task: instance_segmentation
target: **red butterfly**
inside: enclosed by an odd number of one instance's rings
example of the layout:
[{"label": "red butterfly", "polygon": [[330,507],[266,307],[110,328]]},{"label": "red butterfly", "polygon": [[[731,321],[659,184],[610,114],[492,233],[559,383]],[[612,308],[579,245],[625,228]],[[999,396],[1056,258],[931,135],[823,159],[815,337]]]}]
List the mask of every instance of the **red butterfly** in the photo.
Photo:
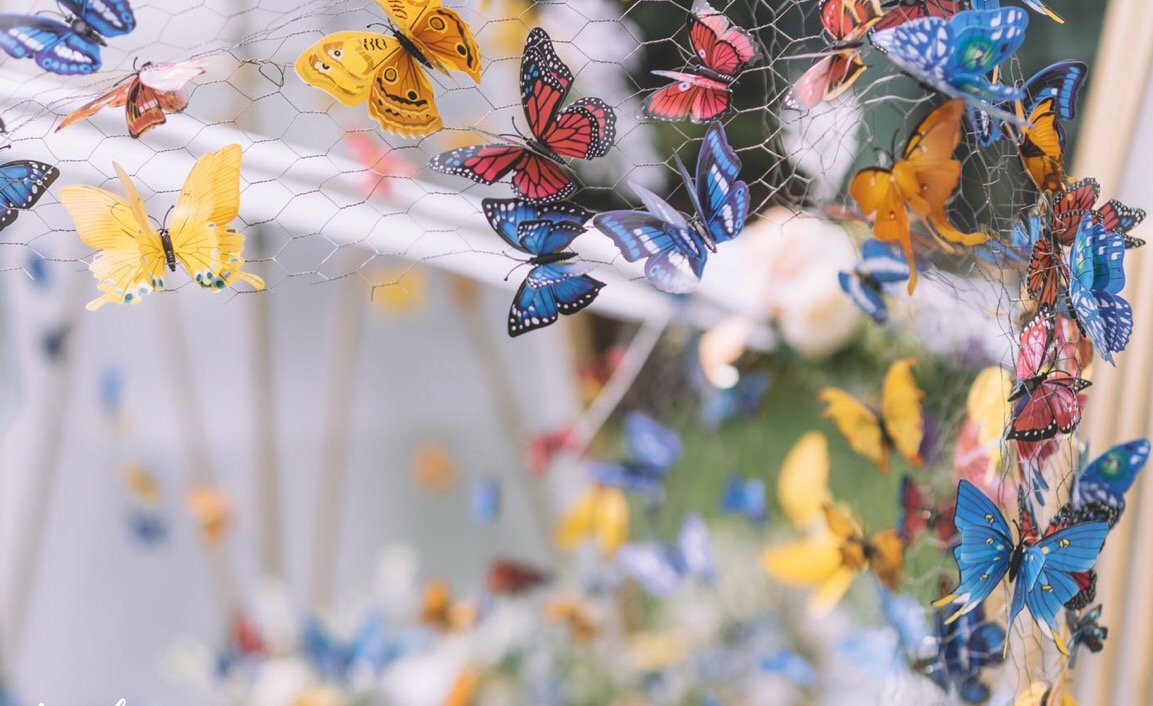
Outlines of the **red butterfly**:
[{"label": "red butterfly", "polygon": [[1062,294],[1067,291],[1069,274],[1067,265],[1055,238],[1050,234],[1042,234],[1033,245],[1026,282],[1026,288],[1030,298],[1042,307],[1054,307]]},{"label": "red butterfly", "polygon": [[566,98],[574,78],[570,70],[558,57],[546,32],[538,27],[529,32],[521,63],[520,83],[522,103],[532,135],[518,144],[502,143],[461,148],[433,156],[428,166],[438,172],[466,177],[478,183],[491,184],[511,173],[513,186],[520,195],[532,200],[549,202],[564,199],[573,193],[576,187],[562,170],[562,158],[592,159],[606,155],[615,140],[616,114],[610,106],[599,98],[581,98],[562,110],[560,106]]},{"label": "red butterfly", "polygon": [[732,95],[731,86],[742,71],[760,57],[760,50],[752,36],[748,31],[732,25],[726,16],[712,8],[706,0],[695,0],[687,21],[690,43],[701,64],[691,72],[655,71],[653,73],[676,81],[647,97],[641,107],[641,115],[646,118],[674,122],[690,118],[695,123],[707,123],[730,109]]},{"label": "red butterfly", "polygon": [[392,185],[396,179],[404,179],[412,177],[416,171],[415,165],[406,160],[377,137],[354,131],[345,131],[345,142],[353,157],[366,169],[360,191],[366,199],[388,197],[392,192]]},{"label": "red butterfly", "polygon": [[546,583],[551,580],[551,575],[547,572],[536,567],[519,561],[505,558],[496,558],[491,561],[486,577],[486,587],[491,595],[501,595],[516,596],[532,590]]},{"label": "red butterfly", "polygon": [[1131,236],[1129,231],[1144,220],[1146,214],[1144,210],[1127,206],[1116,200],[1110,200],[1100,209],[1094,213],[1094,222],[1103,224],[1109,232],[1118,233],[1124,237],[1126,250],[1139,247],[1145,244],[1145,240]]},{"label": "red butterfly", "polygon": [[956,534],[953,520],[956,504],[956,497],[935,504],[929,499],[926,492],[907,474],[901,478],[899,494],[900,505],[897,526],[899,533],[906,544],[912,543],[923,531],[932,530],[943,543],[949,543]]},{"label": "red butterfly", "polygon": [[964,9],[965,2],[961,0],[900,0],[891,8],[886,10],[885,15],[875,24],[875,30],[879,31],[893,28],[910,21],[930,17],[934,17],[947,19]]},{"label": "red butterfly", "polygon": [[798,79],[784,100],[786,106],[796,109],[809,109],[824,101],[832,100],[848,89],[866,68],[858,51],[863,37],[882,16],[879,0],[821,0],[819,10],[824,31],[835,40],[830,53],[822,54],[820,59]]},{"label": "red butterfly", "polygon": [[570,452],[575,450],[575,441],[573,437],[573,430],[569,425],[558,430],[535,435],[529,440],[528,457],[528,469],[534,476],[541,476],[548,470],[556,456],[563,452]]},{"label": "red butterfly", "polygon": [[[1006,438],[1034,442],[1053,437],[1058,433],[1069,433],[1075,429],[1081,418],[1081,402],[1077,393],[1091,385],[1090,381],[1077,377],[1079,369],[1073,360],[1057,359],[1057,349],[1065,347],[1055,345],[1054,316],[1050,309],[1042,307],[1022,332],[1016,367],[1017,384],[1008,400],[1017,402],[1011,424]],[[1060,369],[1059,364],[1074,368],[1073,372]]]},{"label": "red butterfly", "polygon": [[180,113],[187,107],[188,97],[183,87],[191,79],[205,72],[206,60],[194,60],[169,64],[157,64],[145,63],[141,69],[120,82],[112,91],[83,106],[66,117],[56,129],[58,131],[82,119],[90,117],[106,107],[113,108],[124,107],[129,134],[134,138],[138,138],[152,128],[166,122],[166,113]]},{"label": "red butterfly", "polygon": [[1099,196],[1100,188],[1099,184],[1094,178],[1086,178],[1069,185],[1064,190],[1054,194],[1051,211],[1050,228],[1052,236],[1062,244],[1067,247],[1072,245],[1083,215],[1092,210]]}]

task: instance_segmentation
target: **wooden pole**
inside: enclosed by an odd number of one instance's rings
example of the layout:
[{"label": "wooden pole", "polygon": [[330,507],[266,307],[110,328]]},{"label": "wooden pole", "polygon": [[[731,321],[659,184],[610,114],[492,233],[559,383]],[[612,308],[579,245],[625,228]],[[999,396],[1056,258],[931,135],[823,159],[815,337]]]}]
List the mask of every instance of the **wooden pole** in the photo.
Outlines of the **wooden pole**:
[{"label": "wooden pole", "polygon": [[[285,577],[282,535],[281,492],[276,437],[276,406],[274,396],[273,363],[275,359],[269,297],[267,292],[250,297],[253,316],[252,381],[254,388],[256,435],[256,513],[258,557],[262,578],[281,580]],[[266,234],[254,229],[252,241],[258,246],[256,250],[262,258],[267,255],[264,241]],[[267,277],[269,273],[264,262],[253,262],[252,269],[260,276]]]}]

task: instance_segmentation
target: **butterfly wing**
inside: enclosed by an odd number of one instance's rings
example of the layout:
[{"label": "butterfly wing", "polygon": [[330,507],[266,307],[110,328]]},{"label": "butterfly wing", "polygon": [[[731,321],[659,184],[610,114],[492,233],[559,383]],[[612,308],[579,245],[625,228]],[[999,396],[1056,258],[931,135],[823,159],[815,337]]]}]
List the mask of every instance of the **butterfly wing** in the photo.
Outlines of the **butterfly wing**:
[{"label": "butterfly wing", "polygon": [[471,29],[455,10],[442,7],[440,0],[378,0],[378,4],[384,9],[396,27],[401,29],[430,63],[447,75],[450,69],[466,73],[474,82],[480,83],[483,59]]},{"label": "butterfly wing", "polygon": [[1009,569],[1009,562],[1014,546],[1009,526],[1002,513],[991,500],[967,480],[961,480],[958,486],[957,504],[954,519],[954,526],[961,535],[961,543],[953,550],[960,574],[960,582],[954,590],[934,603],[937,607],[957,602],[960,606],[945,623],[953,623],[961,616],[977,608],[999,583]]},{"label": "butterfly wing", "polygon": [[1079,99],[1087,77],[1087,66],[1081,61],[1065,60],[1053,64],[1038,72],[1025,83],[1025,107],[1030,111],[1043,100],[1053,98],[1053,110],[1060,120],[1068,121],[1075,118]]},{"label": "butterfly wing", "polygon": [[879,287],[874,283],[864,278],[856,272],[838,272],[838,280],[841,288],[863,312],[878,324],[884,324],[887,320],[888,314],[887,307]]},{"label": "butterfly wing", "polygon": [[1038,384],[1036,389],[1018,402],[1006,439],[1034,442],[1053,437],[1058,433],[1070,433],[1077,427],[1081,417],[1081,408],[1077,393],[1090,385],[1088,381],[1062,373],[1050,373]]},{"label": "butterfly wing", "polygon": [[81,19],[102,35],[106,37],[120,36],[131,32],[136,27],[136,20],[128,0],[59,0],[60,6]]},{"label": "butterfly wing", "polygon": [[659,542],[645,542],[624,544],[617,553],[617,561],[625,573],[642,586],[652,595],[660,597],[668,597],[679,589],[683,581],[684,575],[671,549]]},{"label": "butterfly wing", "polygon": [[551,39],[543,29],[536,27],[529,34],[522,58],[520,80],[522,105],[533,135],[557,155],[585,159],[605,156],[615,140],[616,115],[612,108],[598,98],[582,98],[561,111],[560,106],[567,96],[573,81],[572,72],[555,52]]},{"label": "butterfly wing", "polygon": [[794,528],[800,530],[808,528],[822,513],[823,506],[832,501],[828,485],[830,466],[826,437],[819,432],[808,432],[796,442],[785,457],[777,483],[777,498],[782,510]]},{"label": "butterfly wing", "polygon": [[1068,290],[1069,271],[1055,242],[1049,238],[1043,238],[1034,242],[1027,273],[1026,290],[1034,302],[1043,307],[1055,307],[1060,296]]},{"label": "butterfly wing", "polygon": [[966,8],[961,0],[902,0],[899,3],[887,9],[875,25],[877,30],[890,29],[911,21],[928,17],[949,18]]},{"label": "butterfly wing", "polygon": [[1108,232],[1103,225],[1094,223],[1091,214],[1084,214],[1069,255],[1069,295],[1070,305],[1087,336],[1105,360],[1113,362],[1111,352],[1123,350],[1127,344],[1132,328],[1132,315],[1129,303],[1115,294],[1124,287],[1125,279],[1123,265],[1125,246],[1124,238],[1120,234]]},{"label": "butterfly wing", "polygon": [[166,122],[165,108],[162,102],[162,96],[167,95],[175,99],[167,101],[164,104],[180,108],[172,112],[179,112],[186,104],[186,97],[174,93],[170,94],[163,94],[151,88],[136,80],[130,84],[125,108],[126,121],[131,138],[138,138],[150,129]]},{"label": "butterfly wing", "polygon": [[1052,196],[1052,204],[1050,224],[1051,236],[1066,247],[1071,246],[1084,214],[1090,213],[1099,197],[1100,189],[1099,183],[1094,178],[1085,178],[1077,181],[1063,188]]},{"label": "butterfly wing", "polygon": [[849,187],[850,194],[866,216],[874,216],[873,235],[879,241],[899,244],[904,253],[910,274],[908,289],[910,293],[914,290],[917,278],[906,204],[892,171],[875,167],[861,170],[854,175]]},{"label": "butterfly wing", "polygon": [[1022,127],[1020,141],[1018,146],[1020,158],[1025,171],[1041,191],[1049,192],[1061,190],[1066,180],[1063,164],[1065,133],[1053,109],[1054,99],[1050,98],[1042,101],[1030,112],[1029,121],[1032,127]]},{"label": "butterfly wing", "polygon": [[61,75],[89,74],[98,70],[102,64],[99,45],[89,39],[74,32],[71,27],[53,19],[39,16],[0,13],[0,48],[14,58],[33,58],[39,66],[47,71]]},{"label": "butterfly wing", "polygon": [[[482,200],[482,210],[490,226],[512,247],[536,255],[554,252],[568,246],[581,231],[584,223],[594,216],[591,212],[571,202],[560,202],[545,204],[522,199],[501,199],[487,198]],[[520,224],[536,221],[544,221],[569,228],[553,228],[549,238],[538,241],[534,239],[531,243],[525,243],[519,230]]]},{"label": "butterfly wing", "polygon": [[885,444],[881,421],[875,413],[849,393],[836,388],[826,388],[818,392],[817,399],[827,404],[823,417],[832,419],[853,450],[876,463],[879,469],[887,474],[888,468],[888,450]]},{"label": "butterfly wing", "polygon": [[915,361],[911,359],[905,359],[893,363],[888,370],[884,383],[881,409],[884,427],[888,437],[899,454],[913,465],[919,465],[922,461],[919,451],[924,434],[924,422],[921,403],[924,393],[919,389],[911,372],[911,368]]},{"label": "butterfly wing", "polygon": [[697,163],[695,184],[698,206],[702,211],[700,215],[709,234],[716,243],[728,241],[737,236],[742,229],[748,214],[750,199],[747,185],[738,179],[741,167],[740,159],[728,142],[722,125],[718,120],[711,124],[702,141]]},{"label": "butterfly wing", "polygon": [[995,69],[1017,50],[1023,42],[1028,24],[1028,14],[1017,8],[1002,8],[986,11],[969,11],[958,13],[948,21],[953,42],[948,71],[958,78],[964,79],[970,88],[988,83],[987,93],[979,97],[990,102],[997,103],[1018,98],[1021,92],[1010,85],[989,83],[984,77]]},{"label": "butterfly wing", "polygon": [[1130,249],[1145,245],[1145,240],[1131,236],[1129,231],[1141,223],[1145,217],[1145,211],[1141,209],[1127,206],[1116,200],[1110,200],[1094,214],[1094,220],[1105,226],[1108,231],[1122,234],[1125,240],[1125,248]]},{"label": "butterfly wing", "polygon": [[21,210],[31,209],[60,175],[58,168],[41,162],[29,160],[19,160],[0,165],[0,231],[14,221]]},{"label": "butterfly wing", "polygon": [[731,105],[732,93],[728,85],[714,79],[687,73],[668,71],[654,71],[653,73],[673,80],[674,82],[656,91],[645,98],[640,109],[640,114],[642,118],[670,122],[677,122],[688,119],[697,124],[708,122],[725,113]]},{"label": "butterfly wing", "polygon": [[1084,467],[1076,478],[1073,493],[1073,503],[1076,508],[1095,502],[1104,502],[1116,510],[1116,516],[1111,525],[1115,523],[1125,508],[1124,496],[1131,486],[1137,475],[1147,463],[1150,455],[1150,443],[1148,439],[1139,439],[1113,447]]},{"label": "butterfly wing", "polygon": [[712,543],[707,526],[700,516],[690,512],[684,519],[678,536],[677,549],[681,563],[687,573],[706,583],[711,582],[715,576],[715,563]]},{"label": "butterfly wing", "polygon": [[656,202],[662,200],[633,183],[633,189],[647,202],[654,199],[653,205],[659,208],[661,217],[654,213],[643,211],[610,211],[595,215],[593,224],[610,238],[629,262],[645,259],[645,276],[661,291],[677,294],[691,293],[698,286],[707,258],[707,247],[695,229],[687,226],[681,216],[670,206],[659,207]]},{"label": "butterfly wing", "polygon": [[682,444],[678,435],[647,415],[636,411],[628,413],[624,421],[624,429],[631,455],[634,460],[645,467],[663,472],[669,468],[679,459],[683,452]]},{"label": "butterfly wing", "polygon": [[1044,634],[1055,642],[1061,652],[1068,656],[1068,651],[1061,636],[1056,616],[1066,603],[1082,589],[1070,574],[1090,571],[1096,561],[1108,531],[1108,525],[1103,522],[1089,522],[1074,525],[1049,535],[1026,550],[1019,581],[1023,581],[1027,588],[1025,603]]},{"label": "butterfly wing", "polygon": [[427,135],[440,129],[444,125],[435,102],[433,88],[417,59],[404,51],[397,51],[390,56],[378,67],[371,85],[368,103],[368,112],[384,129],[406,137],[415,137]]},{"label": "butterfly wing", "polygon": [[732,25],[726,16],[716,10],[705,0],[694,0],[687,22],[691,46],[705,68],[725,77],[732,78],[760,57],[760,50],[752,34],[742,28]]},{"label": "butterfly wing", "polygon": [[884,284],[901,282],[907,280],[910,274],[908,264],[890,245],[879,241],[870,239],[864,242],[861,249],[862,261],[857,269],[876,282]]},{"label": "butterfly wing", "polygon": [[797,79],[784,99],[785,106],[799,110],[808,110],[823,102],[833,100],[841,95],[851,87],[863,73],[867,67],[861,59],[858,51],[853,49],[836,52],[819,59]]},{"label": "butterfly wing", "polygon": [[587,274],[593,267],[586,263],[567,263],[559,262],[534,267],[525,279],[514,298],[509,316],[508,333],[513,337],[550,325],[556,321],[560,314],[570,315],[579,312],[591,304],[605,285]]},{"label": "butterfly wing", "polygon": [[78,121],[92,116],[105,108],[113,108],[125,106],[128,100],[129,91],[138,82],[138,77],[134,76],[130,81],[118,86],[111,91],[84,105],[64,118],[55,131],[59,131]]}]

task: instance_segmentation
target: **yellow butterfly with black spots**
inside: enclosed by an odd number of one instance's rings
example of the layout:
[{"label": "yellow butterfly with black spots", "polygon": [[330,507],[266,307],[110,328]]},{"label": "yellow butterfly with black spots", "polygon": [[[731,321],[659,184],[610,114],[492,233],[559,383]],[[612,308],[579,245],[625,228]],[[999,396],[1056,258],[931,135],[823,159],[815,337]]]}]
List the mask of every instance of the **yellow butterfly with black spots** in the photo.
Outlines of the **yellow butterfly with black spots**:
[{"label": "yellow butterfly with black spots", "polygon": [[93,312],[107,302],[137,304],[147,293],[164,288],[164,267],[175,273],[178,262],[201,287],[218,292],[238,281],[244,281],[256,289],[264,289],[264,281],[259,277],[242,271],[244,236],[227,225],[238,216],[240,197],[239,181],[242,149],[234,143],[217,152],[207,152],[199,159],[186,180],[174,209],[169,227],[157,229],[149,219],[136,187],[119,164],[112,163],[127,198],[96,187],[81,185],[66,186],[59,191],[59,198],[72,217],[81,239],[89,246],[100,250],[89,266],[103,295],[86,305]]},{"label": "yellow butterfly with black spots", "polygon": [[376,0],[390,20],[392,36],[378,33],[347,31],[328,35],[304,51],[295,62],[296,73],[309,85],[325,91],[345,105],[354,106],[367,102],[368,111],[384,130],[408,137],[425,136],[444,126],[425,69],[435,70],[447,75],[453,70],[465,73],[479,84],[483,60],[471,30],[456,11],[441,6],[440,0]]}]

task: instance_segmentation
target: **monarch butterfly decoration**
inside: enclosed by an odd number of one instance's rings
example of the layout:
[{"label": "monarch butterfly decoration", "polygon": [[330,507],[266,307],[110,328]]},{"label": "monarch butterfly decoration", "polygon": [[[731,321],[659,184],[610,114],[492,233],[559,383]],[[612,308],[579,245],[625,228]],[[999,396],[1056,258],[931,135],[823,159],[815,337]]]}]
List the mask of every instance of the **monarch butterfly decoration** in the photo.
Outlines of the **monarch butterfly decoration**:
[{"label": "monarch butterfly decoration", "polygon": [[919,123],[906,143],[902,156],[889,167],[874,167],[861,170],[852,179],[848,190],[866,216],[875,216],[872,233],[879,241],[900,243],[909,267],[908,293],[913,293],[917,280],[916,266],[910,230],[909,211],[933,235],[947,242],[968,246],[979,245],[989,239],[985,233],[962,233],[950,221],[946,212],[946,203],[957,188],[962,165],[952,155],[961,140],[961,124],[965,103],[955,99],[936,108]]},{"label": "monarch butterfly decoration", "polygon": [[166,113],[180,113],[188,106],[188,98],[184,85],[191,79],[204,73],[208,62],[202,59],[168,64],[158,64],[146,63],[137,71],[118,83],[113,90],[90,102],[68,115],[56,129],[57,132],[78,121],[92,116],[105,108],[125,107],[125,117],[130,137],[139,138],[149,130],[166,122]]},{"label": "monarch butterfly decoration", "polygon": [[733,85],[743,71],[760,58],[760,50],[754,38],[748,31],[733,25],[724,14],[717,11],[705,0],[695,0],[688,17],[687,25],[690,43],[700,65],[683,72],[658,70],[652,73],[675,81],[645,98],[640,111],[643,118],[672,122],[688,119],[695,123],[706,123],[726,113],[731,107]]},{"label": "monarch butterfly decoration", "polygon": [[113,163],[127,199],[92,186],[68,186],[60,189],[60,200],[71,215],[81,239],[89,246],[101,250],[89,266],[103,294],[86,306],[90,312],[108,303],[138,304],[147,293],[164,288],[164,267],[175,272],[178,262],[201,287],[217,293],[239,281],[244,281],[257,290],[264,288],[264,280],[241,270],[244,237],[227,225],[238,216],[240,198],[239,179],[242,148],[234,143],[217,152],[207,152],[199,159],[186,180],[174,210],[170,226],[157,229],[149,219],[136,187],[121,167]]},{"label": "monarch butterfly decoration", "polygon": [[921,403],[924,394],[917,385],[911,371],[915,361],[910,358],[893,362],[886,374],[883,385],[880,410],[874,410],[846,391],[836,388],[824,388],[816,397],[828,405],[823,416],[832,419],[853,450],[873,461],[884,474],[888,474],[890,450],[894,450],[912,466],[921,466],[920,446],[924,437],[924,421]]},{"label": "monarch butterfly decoration", "polygon": [[479,84],[482,68],[482,58],[472,31],[455,10],[442,7],[440,0],[376,0],[388,17],[392,36],[377,33],[345,31],[327,35],[300,55],[295,64],[297,74],[308,84],[328,93],[350,108],[366,102],[369,115],[378,121],[382,129],[407,137],[425,136],[442,128],[443,122],[435,102],[434,91],[425,70],[435,70],[448,76],[459,70]]},{"label": "monarch butterfly decoration", "polygon": [[547,33],[537,26],[528,34],[521,63],[520,82],[521,99],[531,135],[497,143],[460,148],[434,156],[428,166],[436,172],[464,177],[478,183],[491,184],[511,174],[513,187],[519,195],[534,201],[551,202],[565,199],[576,191],[576,186],[562,169],[565,158],[592,159],[605,156],[613,145],[616,134],[616,113],[600,98],[584,97],[561,109],[574,80],[572,72],[559,58]]}]

